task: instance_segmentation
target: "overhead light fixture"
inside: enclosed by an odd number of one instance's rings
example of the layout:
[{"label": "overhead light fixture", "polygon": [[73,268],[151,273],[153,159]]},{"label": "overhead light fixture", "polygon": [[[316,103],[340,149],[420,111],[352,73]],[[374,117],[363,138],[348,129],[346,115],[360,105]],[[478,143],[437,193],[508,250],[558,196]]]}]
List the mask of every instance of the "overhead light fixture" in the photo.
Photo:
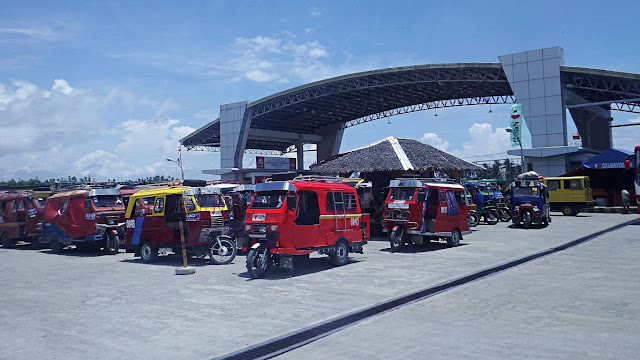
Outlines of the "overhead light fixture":
[{"label": "overhead light fixture", "polygon": [[490,107],[489,113],[492,113],[491,104],[490,105],[489,103]]},{"label": "overhead light fixture", "polygon": [[438,110],[434,108],[435,114],[434,116],[438,117],[436,116],[438,116],[437,111]]},{"label": "overhead light fixture", "polygon": [[391,123],[389,119],[387,123],[389,126]]}]

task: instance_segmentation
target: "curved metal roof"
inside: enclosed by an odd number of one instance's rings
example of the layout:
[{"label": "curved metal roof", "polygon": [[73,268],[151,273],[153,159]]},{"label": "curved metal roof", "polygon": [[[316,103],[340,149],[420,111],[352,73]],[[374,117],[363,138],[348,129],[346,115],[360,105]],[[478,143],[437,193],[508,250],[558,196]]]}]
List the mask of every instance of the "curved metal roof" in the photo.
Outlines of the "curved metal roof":
[{"label": "curved metal roof", "polygon": [[[338,124],[348,127],[390,116],[416,111],[442,107],[515,102],[511,88],[500,63],[455,63],[451,64],[434,64],[392,68],[349,74],[307,84],[274,94],[250,103],[246,109],[250,112],[252,129],[273,130],[318,135],[327,127]],[[565,88],[591,102],[640,98],[640,75],[603,70],[561,66],[561,75]],[[216,149],[220,144],[220,126],[218,118],[184,138],[181,143],[189,149]],[[293,145],[292,141],[256,139],[248,138],[246,147],[249,151],[258,149],[282,152]],[[637,112],[638,102],[621,104],[617,110]]]}]

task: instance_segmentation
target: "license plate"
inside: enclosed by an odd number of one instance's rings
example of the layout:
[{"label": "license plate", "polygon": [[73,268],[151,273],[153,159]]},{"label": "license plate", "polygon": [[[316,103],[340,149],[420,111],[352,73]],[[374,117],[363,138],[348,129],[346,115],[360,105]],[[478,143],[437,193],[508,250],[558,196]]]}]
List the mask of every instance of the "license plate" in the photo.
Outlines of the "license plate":
[{"label": "license plate", "polygon": [[168,253],[173,252],[173,249],[171,248],[160,248],[157,250],[161,253]]},{"label": "license plate", "polygon": [[265,221],[266,214],[252,214],[252,221]]}]

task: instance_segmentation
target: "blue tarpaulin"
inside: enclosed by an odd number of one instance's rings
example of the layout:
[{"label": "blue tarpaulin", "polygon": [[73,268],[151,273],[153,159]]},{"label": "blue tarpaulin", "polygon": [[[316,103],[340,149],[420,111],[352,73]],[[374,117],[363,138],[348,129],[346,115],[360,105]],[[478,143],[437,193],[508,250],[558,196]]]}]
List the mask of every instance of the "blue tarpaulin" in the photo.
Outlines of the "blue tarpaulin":
[{"label": "blue tarpaulin", "polygon": [[[624,169],[624,162],[627,158],[627,156],[632,154],[631,152],[621,149],[609,148],[595,156],[582,162],[582,166],[586,168],[595,169]],[[632,161],[632,168],[634,165]]]}]

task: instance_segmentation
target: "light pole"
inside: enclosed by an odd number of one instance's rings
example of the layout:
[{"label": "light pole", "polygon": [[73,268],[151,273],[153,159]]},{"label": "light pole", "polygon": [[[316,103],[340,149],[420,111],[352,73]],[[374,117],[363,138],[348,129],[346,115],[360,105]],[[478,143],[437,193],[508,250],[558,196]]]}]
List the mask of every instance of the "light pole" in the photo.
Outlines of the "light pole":
[{"label": "light pole", "polygon": [[183,168],[181,162],[174,160],[170,158],[167,158],[166,160],[174,163],[180,168],[181,172],[181,179],[184,180],[184,173]]},{"label": "light pole", "polygon": [[515,140],[519,145],[520,149],[521,165],[521,170],[523,173],[525,172],[524,167],[524,161],[523,150],[521,141],[520,136],[519,134],[514,132],[514,130],[510,127],[508,127],[504,130],[509,133],[513,133],[514,142]]}]

